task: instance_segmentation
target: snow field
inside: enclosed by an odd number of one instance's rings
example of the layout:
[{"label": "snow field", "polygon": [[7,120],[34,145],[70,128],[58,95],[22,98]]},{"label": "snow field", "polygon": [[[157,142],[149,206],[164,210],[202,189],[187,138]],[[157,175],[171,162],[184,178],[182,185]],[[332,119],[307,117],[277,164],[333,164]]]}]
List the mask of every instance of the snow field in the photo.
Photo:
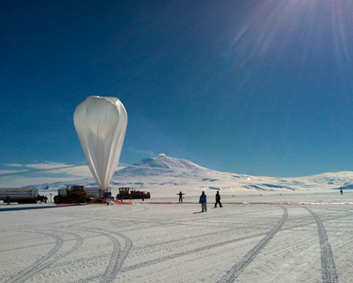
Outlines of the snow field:
[{"label": "snow field", "polygon": [[[113,205],[80,206],[34,210],[8,211],[0,211],[2,227],[0,231],[1,242],[0,251],[0,282],[155,282],[327,282],[350,282],[353,275],[351,268],[353,243],[351,235],[353,231],[353,205],[226,205],[222,208],[213,209],[213,204],[208,204],[208,213],[200,213],[200,204],[172,204],[166,205],[136,204],[128,206]],[[323,197],[315,195],[315,200]],[[294,197],[287,197],[293,201]]]}]

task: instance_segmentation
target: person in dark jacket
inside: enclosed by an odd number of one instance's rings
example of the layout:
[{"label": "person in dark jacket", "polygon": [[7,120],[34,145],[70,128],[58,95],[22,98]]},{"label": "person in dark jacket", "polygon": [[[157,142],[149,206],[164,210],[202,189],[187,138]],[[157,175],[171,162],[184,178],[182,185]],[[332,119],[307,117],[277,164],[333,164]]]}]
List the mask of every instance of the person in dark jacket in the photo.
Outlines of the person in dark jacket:
[{"label": "person in dark jacket", "polygon": [[183,202],[183,195],[184,195],[181,190],[177,195],[179,195],[179,203]]},{"label": "person in dark jacket", "polygon": [[221,198],[218,190],[215,197],[216,201],[215,206],[216,209],[218,203],[220,206],[221,207],[222,207],[221,200],[220,202]]},{"label": "person in dark jacket", "polygon": [[343,195],[343,190],[344,189],[340,188],[340,194]]},{"label": "person in dark jacket", "polygon": [[202,191],[202,193],[200,197],[199,203],[201,204],[201,207],[202,211],[200,212],[207,212],[207,196],[206,196],[204,191]]}]

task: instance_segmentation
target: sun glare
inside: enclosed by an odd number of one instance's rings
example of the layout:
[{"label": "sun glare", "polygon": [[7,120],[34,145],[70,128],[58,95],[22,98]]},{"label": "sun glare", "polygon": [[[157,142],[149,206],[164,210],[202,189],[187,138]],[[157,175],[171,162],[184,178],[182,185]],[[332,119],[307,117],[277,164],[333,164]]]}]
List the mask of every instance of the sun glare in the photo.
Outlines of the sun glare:
[{"label": "sun glare", "polygon": [[248,62],[270,56],[274,62],[279,61],[285,56],[292,54],[303,65],[311,54],[332,53],[336,60],[337,64],[348,64],[351,58],[349,47],[349,42],[353,42],[351,33],[353,9],[353,1],[333,0],[268,0],[263,2],[253,9],[242,26],[236,27],[234,36],[230,48],[236,50],[236,53],[240,55]]}]

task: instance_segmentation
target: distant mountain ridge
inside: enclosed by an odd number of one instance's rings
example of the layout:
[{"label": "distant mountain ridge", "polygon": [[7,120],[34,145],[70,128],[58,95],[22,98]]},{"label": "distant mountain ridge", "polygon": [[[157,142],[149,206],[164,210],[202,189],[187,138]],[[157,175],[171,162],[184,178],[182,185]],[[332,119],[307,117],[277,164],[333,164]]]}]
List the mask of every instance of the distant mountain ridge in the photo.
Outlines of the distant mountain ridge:
[{"label": "distant mountain ridge", "polygon": [[[197,195],[203,190],[220,190],[224,194],[231,194],[243,192],[275,192],[310,191],[315,190],[319,191],[336,190],[342,187],[345,190],[353,189],[353,172],[348,171],[332,173],[325,173],[306,177],[286,178],[275,177],[253,176],[249,175],[215,171],[198,165],[188,160],[170,157],[161,153],[158,157],[144,159],[132,165],[120,170],[116,171],[110,183],[114,194],[119,187],[129,187],[140,190],[148,190],[155,196],[173,195],[175,192],[182,191],[190,195]],[[93,176],[92,178],[80,179],[73,181],[49,183],[27,186],[30,187],[37,187],[41,191],[56,191],[58,188],[78,184],[86,186],[97,186]]]}]

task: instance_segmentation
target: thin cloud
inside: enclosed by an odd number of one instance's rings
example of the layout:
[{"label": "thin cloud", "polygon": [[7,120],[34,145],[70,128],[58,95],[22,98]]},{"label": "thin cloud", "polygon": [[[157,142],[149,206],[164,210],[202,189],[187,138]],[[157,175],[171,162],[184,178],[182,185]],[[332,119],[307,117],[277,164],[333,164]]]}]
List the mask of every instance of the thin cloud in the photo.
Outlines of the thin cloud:
[{"label": "thin cloud", "polygon": [[31,186],[35,186],[43,184],[49,184],[59,182],[74,182],[80,179],[77,178],[73,178],[63,177],[58,178],[56,177],[40,177],[34,178],[20,177],[15,179],[12,177],[6,177],[1,179],[1,187],[18,187]]},{"label": "thin cloud", "polygon": [[60,163],[54,162],[46,162],[42,163],[38,163],[30,164],[26,164],[25,167],[37,169],[49,169],[59,167],[71,166],[71,164]]},{"label": "thin cloud", "polygon": [[69,178],[70,177],[90,178],[92,177],[92,173],[90,171],[88,166],[83,164],[82,166],[74,167],[66,168],[68,169],[62,168],[56,171],[55,168],[59,168],[57,167],[75,166],[71,164],[60,163],[56,162],[43,162],[45,163],[26,164],[25,167],[30,168],[41,170],[43,170],[54,169],[48,172],[46,173],[49,174],[67,174]]},{"label": "thin cloud", "polygon": [[21,164],[3,164],[4,166],[11,167],[22,167],[25,165]]},{"label": "thin cloud", "polygon": [[[22,170],[0,170],[0,176],[3,174],[8,174],[20,172],[25,172],[27,174],[20,174],[11,176],[5,176],[1,177],[0,182],[0,187],[19,187],[31,185],[36,185],[46,183],[65,182],[69,182],[79,180],[92,178],[94,180],[93,176],[88,166],[84,164],[82,166],[78,165],[77,167],[71,167],[76,165],[54,162],[45,162],[41,163],[26,164],[22,165],[21,164]],[[122,169],[129,165],[120,165],[115,169],[118,170]],[[42,172],[35,170],[47,170],[52,168],[53,170]],[[60,168],[63,167],[70,167],[68,168],[64,168],[55,170],[55,168]],[[35,171],[33,173],[31,172],[27,173],[27,172],[31,170]],[[43,173],[46,173],[44,178]]]},{"label": "thin cloud", "polygon": [[0,175],[5,174],[9,174],[19,172],[16,170],[0,170]]},{"label": "thin cloud", "polygon": [[61,170],[67,173],[72,176],[75,176],[85,178],[93,178],[93,176],[88,166],[86,165],[83,166],[66,169]]}]

